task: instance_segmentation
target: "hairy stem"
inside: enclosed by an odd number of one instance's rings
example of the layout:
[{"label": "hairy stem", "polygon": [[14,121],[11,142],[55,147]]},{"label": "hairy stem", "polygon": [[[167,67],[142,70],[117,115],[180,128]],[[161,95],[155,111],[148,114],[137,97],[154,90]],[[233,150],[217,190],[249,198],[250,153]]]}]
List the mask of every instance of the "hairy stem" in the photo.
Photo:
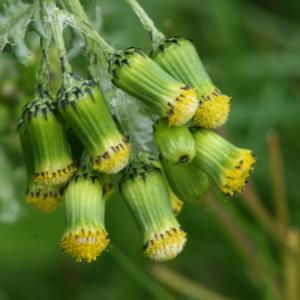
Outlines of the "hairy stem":
[{"label": "hairy stem", "polygon": [[126,1],[137,16],[140,21],[145,29],[149,34],[154,47],[158,46],[159,43],[165,38],[164,34],[159,31],[152,20],[139,3],[135,0],[124,0]]}]

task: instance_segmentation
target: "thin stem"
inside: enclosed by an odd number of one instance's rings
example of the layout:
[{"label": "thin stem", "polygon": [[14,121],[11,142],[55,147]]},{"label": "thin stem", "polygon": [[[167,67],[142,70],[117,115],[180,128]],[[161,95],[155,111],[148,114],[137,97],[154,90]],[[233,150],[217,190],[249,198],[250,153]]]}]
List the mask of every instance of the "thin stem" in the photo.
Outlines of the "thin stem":
[{"label": "thin stem", "polygon": [[50,0],[43,0],[44,6],[44,12],[47,17],[49,23],[52,31],[53,37],[59,56],[62,71],[63,75],[63,79],[64,85],[70,85],[72,80],[71,76],[72,70],[71,66],[68,61],[63,35],[63,20],[60,18],[58,18],[58,14],[59,10],[56,6],[54,2]]},{"label": "thin stem", "polygon": [[273,186],[273,195],[275,203],[276,217],[278,225],[278,229],[282,235],[284,235],[289,223],[288,208],[284,178],[283,173],[284,172],[279,138],[276,132],[271,132],[269,135],[268,140],[270,160],[271,173]]},{"label": "thin stem", "polygon": [[40,42],[41,52],[39,65],[37,73],[37,80],[36,78],[37,86],[37,92],[40,93],[40,89],[47,91],[49,90],[50,78],[50,70],[48,56],[48,49],[50,41],[50,39],[49,26],[45,26],[46,34],[47,38],[41,37],[40,38]]},{"label": "thin stem", "polygon": [[183,295],[188,298],[194,299],[217,300],[227,300],[230,299],[213,291],[204,286],[200,285],[177,273],[165,267],[157,265],[150,266],[150,271],[154,277],[155,277],[163,283],[172,289]]},{"label": "thin stem", "polygon": [[110,249],[109,253],[118,264],[142,286],[146,290],[156,299],[167,300],[173,300],[175,299],[172,294],[162,287],[146,273],[126,255],[123,251],[119,250],[115,245]]},{"label": "thin stem", "polygon": [[90,21],[83,8],[79,0],[62,0],[62,1],[66,7],[68,11],[69,11],[75,15],[83,21],[88,23],[89,25],[90,23]]},{"label": "thin stem", "polygon": [[159,31],[152,20],[145,11],[139,3],[135,0],[125,0],[129,5],[131,8],[135,13],[145,29],[145,30],[149,32],[150,38],[152,42],[154,47],[158,46],[159,43],[165,38],[164,34]]},{"label": "thin stem", "polygon": [[284,285],[284,291],[285,299],[294,300],[298,300],[300,296],[299,281],[300,277],[299,270],[300,263],[299,262],[299,233],[295,230],[290,229],[286,234],[287,242],[289,246],[294,252],[288,251],[284,251],[283,263]]}]

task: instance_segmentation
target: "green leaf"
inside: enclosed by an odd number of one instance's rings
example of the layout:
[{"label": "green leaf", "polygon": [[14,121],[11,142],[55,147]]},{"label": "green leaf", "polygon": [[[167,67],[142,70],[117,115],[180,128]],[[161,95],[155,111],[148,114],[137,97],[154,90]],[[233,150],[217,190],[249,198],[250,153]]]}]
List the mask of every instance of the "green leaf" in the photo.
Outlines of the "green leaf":
[{"label": "green leaf", "polygon": [[16,1],[8,4],[3,4],[0,15],[0,48],[1,52],[7,44],[11,44],[14,46],[14,50],[17,57],[21,63],[26,64],[29,55],[29,51],[24,40],[27,27],[32,20],[32,16],[36,10],[34,6],[26,4],[21,1]]}]

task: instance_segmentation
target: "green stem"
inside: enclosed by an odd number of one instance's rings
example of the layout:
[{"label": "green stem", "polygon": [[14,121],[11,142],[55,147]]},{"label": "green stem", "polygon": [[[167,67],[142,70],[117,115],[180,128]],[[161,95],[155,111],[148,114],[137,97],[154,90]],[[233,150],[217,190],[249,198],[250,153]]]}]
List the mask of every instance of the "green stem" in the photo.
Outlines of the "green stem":
[{"label": "green stem", "polygon": [[159,31],[152,20],[145,11],[139,3],[135,0],[125,0],[129,5],[131,8],[135,13],[142,24],[145,30],[149,32],[150,37],[154,47],[157,47],[164,38],[165,38],[164,34]]},{"label": "green stem", "polygon": [[42,0],[44,10],[44,14],[46,15],[52,31],[54,41],[59,55],[63,77],[63,82],[65,86],[70,85],[72,81],[72,77],[69,75],[72,73],[72,69],[67,59],[67,55],[63,35],[63,19],[59,18],[59,13],[58,15],[59,10],[56,6],[53,0]]},{"label": "green stem", "polygon": [[229,298],[209,289],[206,287],[198,284],[167,268],[163,266],[155,265],[150,266],[150,271],[154,277],[155,277],[167,286],[184,296],[191,299],[212,300],[228,300]]}]

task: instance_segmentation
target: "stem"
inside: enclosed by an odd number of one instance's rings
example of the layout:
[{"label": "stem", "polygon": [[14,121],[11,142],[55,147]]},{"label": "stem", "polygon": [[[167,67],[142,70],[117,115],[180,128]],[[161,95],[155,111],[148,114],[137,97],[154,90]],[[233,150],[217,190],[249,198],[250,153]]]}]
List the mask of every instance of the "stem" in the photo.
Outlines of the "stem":
[{"label": "stem", "polygon": [[300,267],[299,260],[299,233],[295,230],[290,229],[287,233],[286,237],[289,247],[293,250],[293,254],[291,251],[284,251],[283,262],[284,286],[284,291],[285,299],[294,300],[298,300],[300,296],[299,281],[300,277],[299,276],[299,265]]},{"label": "stem", "polygon": [[36,78],[37,86],[37,92],[41,94],[40,88],[41,89],[47,91],[49,90],[50,78],[50,70],[48,56],[48,50],[49,44],[51,39],[49,31],[49,27],[47,25],[45,26],[46,34],[47,38],[41,37],[40,38],[41,56],[39,65],[37,73],[37,80]]},{"label": "stem", "polygon": [[71,85],[72,80],[70,74],[72,73],[72,69],[67,59],[67,55],[63,35],[63,19],[58,18],[58,14],[59,10],[56,6],[53,0],[43,0],[44,6],[44,12],[47,17],[48,21],[50,24],[54,40],[59,56],[61,64],[61,67],[63,75],[63,82],[65,86]]},{"label": "stem", "polygon": [[171,293],[170,293],[162,287],[147,274],[124,253],[115,246],[110,249],[109,253],[118,264],[129,274],[146,290],[153,296],[153,299],[169,300],[173,300],[175,299]]},{"label": "stem", "polygon": [[271,172],[273,187],[273,195],[275,203],[276,216],[278,229],[282,235],[285,235],[286,230],[288,226],[289,220],[287,203],[286,190],[284,181],[283,170],[283,164],[280,146],[279,138],[276,132],[271,132],[268,138],[269,150],[271,168]]},{"label": "stem", "polygon": [[193,282],[187,278],[186,278],[179,274],[165,267],[157,265],[152,265],[150,268],[150,272],[158,279],[163,283],[174,290],[188,298],[194,299],[213,300],[227,300],[230,299],[213,291],[203,286]]},{"label": "stem", "polygon": [[150,38],[154,47],[156,48],[165,37],[164,34],[159,31],[152,20],[145,11],[139,3],[135,0],[125,0],[129,5],[134,12],[135,13],[142,24],[145,30],[149,32]]}]

